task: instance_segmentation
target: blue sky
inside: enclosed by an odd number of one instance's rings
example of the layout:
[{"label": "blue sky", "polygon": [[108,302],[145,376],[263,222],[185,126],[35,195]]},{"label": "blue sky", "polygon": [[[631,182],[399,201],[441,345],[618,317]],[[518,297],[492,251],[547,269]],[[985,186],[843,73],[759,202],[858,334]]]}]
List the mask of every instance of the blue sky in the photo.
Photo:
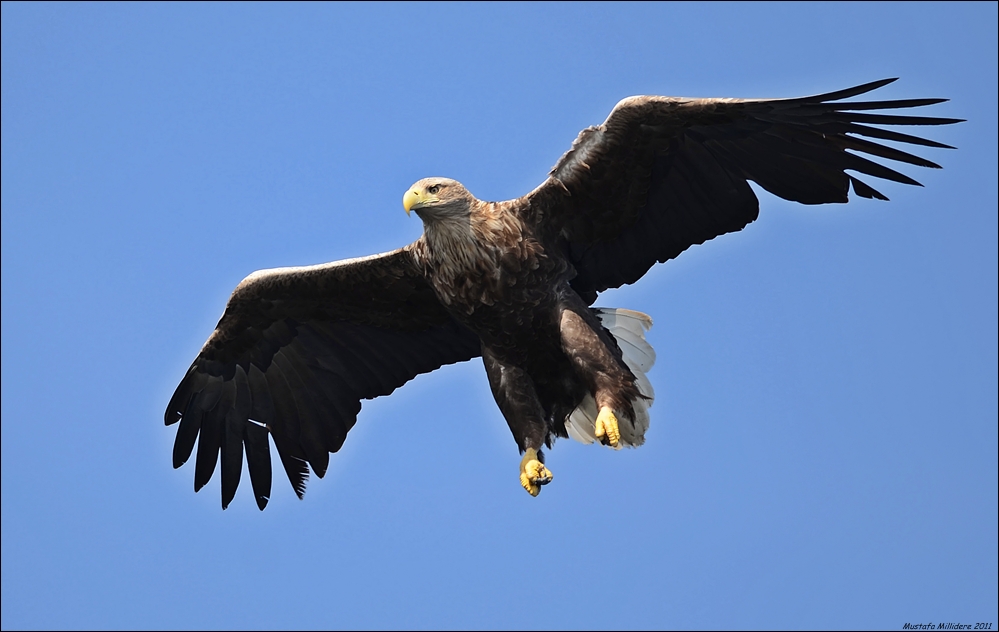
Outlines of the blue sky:
[{"label": "blue sky", "polygon": [[[364,5],[2,4],[2,628],[454,628],[770,628],[899,628],[906,622],[997,622],[997,4]],[[164,406],[241,278],[255,269],[322,262],[389,250],[418,238],[422,225],[401,211],[406,186],[430,174],[457,178],[483,200],[516,197],[535,187],[583,127],[600,122],[627,95],[785,97],[819,93],[895,75],[902,79],[878,93],[885,98],[950,97],[928,113],[969,119],[925,134],[958,149],[919,151],[945,169],[902,168],[927,186],[884,185],[889,201],[804,208],[762,194],[760,219],[745,230],[692,249],[632,286],[605,294],[598,304],[649,312],[658,361],[650,376],[658,395],[645,447],[617,452],[562,440],[548,456],[555,480],[534,500],[516,482],[519,457],[477,360],[421,376],[389,397],[366,403],[342,451],[300,502],[279,472],[267,511],[258,513],[245,482],[227,512],[220,509],[218,478],[194,495],[192,467],[170,468],[174,429],[162,426]]]}]

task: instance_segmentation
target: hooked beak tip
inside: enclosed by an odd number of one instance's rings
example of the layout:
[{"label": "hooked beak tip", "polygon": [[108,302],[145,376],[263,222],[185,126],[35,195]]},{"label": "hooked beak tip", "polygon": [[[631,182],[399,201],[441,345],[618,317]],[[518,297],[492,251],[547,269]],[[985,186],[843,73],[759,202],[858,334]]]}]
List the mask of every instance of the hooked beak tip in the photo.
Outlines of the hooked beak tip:
[{"label": "hooked beak tip", "polygon": [[403,197],[403,206],[408,216],[413,208],[413,207],[421,201],[420,194],[416,191],[412,190],[408,190]]}]

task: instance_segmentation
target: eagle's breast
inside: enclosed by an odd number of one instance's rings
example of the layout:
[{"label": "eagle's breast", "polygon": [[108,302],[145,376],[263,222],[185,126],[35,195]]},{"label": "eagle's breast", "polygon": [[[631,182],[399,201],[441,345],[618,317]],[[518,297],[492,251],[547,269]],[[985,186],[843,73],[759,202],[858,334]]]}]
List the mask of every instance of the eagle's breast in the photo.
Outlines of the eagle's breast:
[{"label": "eagle's breast", "polygon": [[459,221],[451,219],[427,223],[421,246],[414,251],[441,302],[457,316],[469,315],[485,307],[523,303],[529,300],[528,293],[551,280],[550,257],[528,223],[518,216],[511,202],[477,202],[470,210],[469,216]]}]

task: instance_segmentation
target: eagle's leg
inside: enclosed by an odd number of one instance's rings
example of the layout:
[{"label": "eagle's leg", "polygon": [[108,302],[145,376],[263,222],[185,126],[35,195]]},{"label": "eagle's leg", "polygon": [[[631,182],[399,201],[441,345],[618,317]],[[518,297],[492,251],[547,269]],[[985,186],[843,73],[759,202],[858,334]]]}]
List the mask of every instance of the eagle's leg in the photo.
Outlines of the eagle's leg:
[{"label": "eagle's leg", "polygon": [[548,432],[542,407],[538,399],[533,381],[523,369],[501,359],[491,350],[483,345],[483,361],[493,395],[512,432],[520,450],[524,455],[520,465],[520,483],[534,497],[540,493],[541,486],[551,482],[552,474],[544,465],[544,454],[540,451]]},{"label": "eagle's leg", "polygon": [[616,448],[620,447],[620,430],[617,419],[613,412],[612,408],[608,406],[600,406],[599,411],[594,427],[594,435],[602,444],[609,445]]},{"label": "eagle's leg", "polygon": [[565,306],[561,312],[560,325],[563,349],[572,362],[578,374],[593,395],[599,412],[594,427],[594,434],[601,443],[617,448],[621,445],[621,433],[615,412],[633,415],[634,410],[631,402],[640,396],[633,376],[624,364],[619,351],[595,316],[585,308],[580,309],[576,306]]},{"label": "eagle's leg", "polygon": [[528,448],[525,452],[520,465],[520,480],[521,484],[528,493],[536,497],[540,492],[541,486],[551,482],[552,478],[552,474],[541,461],[543,455],[540,450],[536,450],[533,448]]}]

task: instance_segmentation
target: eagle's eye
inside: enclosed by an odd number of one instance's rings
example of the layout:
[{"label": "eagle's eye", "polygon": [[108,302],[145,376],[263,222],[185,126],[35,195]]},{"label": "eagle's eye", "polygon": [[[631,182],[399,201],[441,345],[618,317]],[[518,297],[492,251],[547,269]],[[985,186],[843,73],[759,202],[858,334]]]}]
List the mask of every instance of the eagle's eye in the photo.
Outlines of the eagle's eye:
[{"label": "eagle's eye", "polygon": [[438,193],[440,189],[440,185],[433,185],[429,187],[428,187],[427,191],[431,194],[436,194]]}]

